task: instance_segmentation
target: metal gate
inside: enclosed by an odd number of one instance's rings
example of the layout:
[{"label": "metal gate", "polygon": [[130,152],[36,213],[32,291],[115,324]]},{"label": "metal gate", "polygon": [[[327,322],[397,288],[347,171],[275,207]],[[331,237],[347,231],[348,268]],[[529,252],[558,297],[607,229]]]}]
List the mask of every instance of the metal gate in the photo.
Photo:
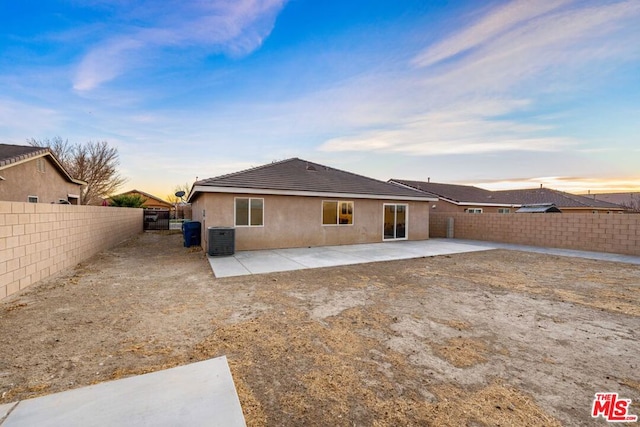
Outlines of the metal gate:
[{"label": "metal gate", "polygon": [[160,210],[144,209],[144,230],[169,230],[170,211],[166,210]]}]

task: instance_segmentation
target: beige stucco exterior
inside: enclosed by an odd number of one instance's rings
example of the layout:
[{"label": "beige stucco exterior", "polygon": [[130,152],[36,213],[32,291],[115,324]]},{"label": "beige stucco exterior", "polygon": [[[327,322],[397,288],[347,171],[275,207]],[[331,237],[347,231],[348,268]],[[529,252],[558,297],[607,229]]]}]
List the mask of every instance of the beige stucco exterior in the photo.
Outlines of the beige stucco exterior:
[{"label": "beige stucco exterior", "polygon": [[[236,250],[247,250],[371,243],[383,241],[383,207],[385,203],[408,204],[408,217],[407,240],[424,240],[429,238],[429,201],[406,201],[390,199],[369,199],[305,196],[202,193],[192,202],[193,220],[202,222],[202,246],[206,250],[208,245],[206,228],[214,226],[234,227],[235,226],[234,209],[236,197],[264,198],[264,225],[259,227],[235,227],[236,245]],[[322,200],[354,201],[353,225],[322,225]]]},{"label": "beige stucco exterior", "polygon": [[[27,202],[29,197],[37,197],[39,203],[57,203],[61,200],[68,201],[73,204],[78,204],[81,189],[79,184],[72,182],[60,172],[50,156],[45,155],[33,158],[23,162],[8,166],[0,170],[0,176],[5,179],[0,181],[0,201]],[[37,166],[39,161],[44,161],[44,171]],[[69,197],[69,195],[76,196],[78,197]]]}]

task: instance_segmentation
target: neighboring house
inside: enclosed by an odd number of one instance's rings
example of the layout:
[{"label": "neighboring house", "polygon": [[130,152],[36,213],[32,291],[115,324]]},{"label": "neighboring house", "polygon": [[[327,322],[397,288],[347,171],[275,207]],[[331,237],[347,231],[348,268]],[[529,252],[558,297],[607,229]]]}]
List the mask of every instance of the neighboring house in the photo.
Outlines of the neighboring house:
[{"label": "neighboring house", "polygon": [[171,203],[148,193],[134,189],[120,194],[117,196],[128,195],[138,195],[142,197],[145,201],[142,206],[144,209],[155,210],[169,211],[174,209],[174,205]]},{"label": "neighboring house", "polygon": [[438,196],[439,201],[432,205],[432,211],[437,212],[499,213],[513,213],[523,206],[540,205],[553,205],[565,213],[610,213],[625,212],[625,208],[616,204],[546,188],[494,191],[487,190],[472,186],[436,183],[410,180],[392,179],[390,183],[408,188],[414,189]]},{"label": "neighboring house", "polygon": [[521,206],[519,204],[506,202],[496,196],[494,192],[473,186],[437,183],[410,180],[396,179],[392,179],[388,182],[407,188],[414,189],[437,197],[438,201],[431,204],[432,212],[458,212],[481,213],[512,213]]},{"label": "neighboring house", "polygon": [[640,192],[627,192],[623,193],[613,193],[593,194],[585,195],[584,197],[592,198],[598,200],[607,202],[617,204],[636,212],[640,212]]},{"label": "neighboring house", "polygon": [[236,249],[241,250],[337,245],[404,240],[428,240],[428,220],[430,203],[438,199],[414,190],[403,188],[381,181],[296,158],[292,158],[235,173],[198,181],[192,187],[188,200],[192,205],[193,219],[202,223],[202,245],[207,248],[207,227],[235,227]]},{"label": "neighboring house", "polygon": [[506,190],[494,192],[499,199],[512,201],[521,205],[533,205],[550,204],[554,205],[564,213],[621,213],[627,210],[622,206],[604,201],[547,188],[539,187],[541,188],[514,190]]},{"label": "neighboring house", "polygon": [[7,201],[42,203],[60,203],[76,205],[80,203],[81,186],[87,183],[83,181],[74,179],[48,148],[4,144],[0,144],[0,200]]}]

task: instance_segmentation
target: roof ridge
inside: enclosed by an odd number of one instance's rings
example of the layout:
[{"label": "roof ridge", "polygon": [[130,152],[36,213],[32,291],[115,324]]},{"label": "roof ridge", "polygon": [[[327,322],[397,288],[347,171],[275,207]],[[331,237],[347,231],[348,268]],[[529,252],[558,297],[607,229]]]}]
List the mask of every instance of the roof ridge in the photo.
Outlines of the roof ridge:
[{"label": "roof ridge", "polygon": [[296,157],[292,157],[294,158],[290,158],[278,161],[273,161],[270,163],[252,167],[238,171],[216,176],[197,181],[193,184],[196,185],[203,182],[236,176],[245,173],[257,170],[266,168],[274,165],[292,161],[295,160],[302,160]]}]

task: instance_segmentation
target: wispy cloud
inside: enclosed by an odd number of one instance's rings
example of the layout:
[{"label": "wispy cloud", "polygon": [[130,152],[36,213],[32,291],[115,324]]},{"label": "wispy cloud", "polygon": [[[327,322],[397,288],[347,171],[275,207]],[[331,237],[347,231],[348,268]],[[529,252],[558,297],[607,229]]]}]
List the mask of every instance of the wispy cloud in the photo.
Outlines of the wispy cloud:
[{"label": "wispy cloud", "polygon": [[598,178],[567,176],[542,176],[544,177],[524,178],[516,178],[468,183],[469,184],[492,190],[501,190],[531,188],[535,188],[541,185],[545,187],[578,194],[587,192],[588,189],[592,194],[602,192],[630,192],[637,191],[640,186],[640,179],[635,177],[623,178],[608,178],[602,177]]},{"label": "wispy cloud", "polygon": [[204,1],[192,2],[145,2],[141,5],[137,3],[128,10],[122,12],[124,23],[115,27],[116,35],[109,37],[95,45],[81,60],[75,76],[73,86],[77,91],[88,91],[119,76],[131,68],[144,65],[151,60],[153,50],[165,48],[187,48],[196,47],[205,52],[221,52],[231,56],[244,56],[259,47],[272,30],[276,18],[287,0],[217,0],[208,2]]},{"label": "wispy cloud", "polygon": [[[640,16],[640,3],[632,1],[586,7],[562,8],[528,20],[523,20],[517,25],[507,27],[496,36],[474,45],[474,50],[465,56],[453,61],[441,73],[425,74],[436,81],[445,82],[458,81],[457,91],[492,92],[506,92],[531,83],[535,80],[542,84],[535,89],[537,93],[545,92],[545,86],[551,85],[551,90],[558,90],[558,83],[569,79],[571,88],[579,87],[579,82],[571,81],[597,71],[591,68],[600,61],[625,62],[640,55],[640,49],[628,40],[640,37],[640,29],[634,24]],[[423,55],[432,56],[432,50],[427,50]],[[436,46],[436,55],[441,50]]]},{"label": "wispy cloud", "polygon": [[[62,115],[57,111],[53,109],[43,107],[39,107],[24,103],[0,98],[0,132],[3,136],[3,142],[24,145],[25,141],[28,137],[41,137],[41,134],[34,135],[33,133],[35,128],[40,133],[54,130],[63,119]],[[26,116],[30,120],[24,120]]]},{"label": "wispy cloud", "polygon": [[[391,94],[386,100],[375,104],[376,98],[366,106],[370,110],[386,111],[402,98],[404,115],[390,125],[373,119],[358,132],[328,140],[319,146],[320,151],[370,151],[428,155],[522,151],[555,151],[580,146],[580,141],[563,134],[558,125],[560,121],[548,121],[545,128],[535,124],[535,113],[555,96],[580,96],[583,80],[606,79],[615,65],[640,58],[640,28],[635,24],[640,16],[640,3],[636,1],[600,2],[577,2],[570,0],[555,0],[546,2],[516,1],[489,11],[471,25],[428,47],[415,55],[404,72],[400,72],[392,79],[380,79],[376,90]],[[353,111],[358,117],[362,116],[357,108]]]},{"label": "wispy cloud", "polygon": [[534,2],[526,0],[512,2],[495,10],[467,29],[430,47],[415,57],[413,61],[417,66],[425,67],[482,45],[494,38],[513,28],[517,24],[544,14],[572,1],[570,0],[560,0],[540,2]]},{"label": "wispy cloud", "polygon": [[320,147],[320,151],[374,151],[402,153],[416,155],[473,154],[478,153],[512,151],[556,151],[575,144],[570,138],[548,137],[540,135],[549,129],[545,126],[524,124],[508,120],[493,119],[505,112],[509,112],[527,103],[522,101],[502,101],[484,102],[456,106],[449,110],[434,112],[414,117],[396,126],[382,130],[375,130],[354,136],[334,138],[326,142]]}]

